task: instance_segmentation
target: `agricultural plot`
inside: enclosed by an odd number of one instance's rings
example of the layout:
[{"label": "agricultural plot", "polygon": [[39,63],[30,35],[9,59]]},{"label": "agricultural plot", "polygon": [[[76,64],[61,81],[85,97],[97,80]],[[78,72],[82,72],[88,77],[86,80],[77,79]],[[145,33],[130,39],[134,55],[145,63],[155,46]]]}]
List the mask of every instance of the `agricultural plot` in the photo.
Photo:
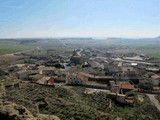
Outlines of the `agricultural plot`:
[{"label": "agricultural plot", "polygon": [[0,44],[0,55],[5,54],[13,53],[22,51],[29,50],[35,48],[33,46],[19,45],[14,45],[4,44]]},{"label": "agricultural plot", "polygon": [[160,50],[160,46],[144,46],[142,47],[138,48],[141,50]]},{"label": "agricultural plot", "polygon": [[160,52],[158,53],[152,53],[146,54],[151,58],[160,58]]}]

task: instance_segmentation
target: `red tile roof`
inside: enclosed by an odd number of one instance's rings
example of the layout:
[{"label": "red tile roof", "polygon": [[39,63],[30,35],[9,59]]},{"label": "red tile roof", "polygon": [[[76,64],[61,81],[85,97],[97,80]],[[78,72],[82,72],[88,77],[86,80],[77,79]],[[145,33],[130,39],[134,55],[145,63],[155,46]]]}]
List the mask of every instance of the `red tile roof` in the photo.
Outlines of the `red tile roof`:
[{"label": "red tile roof", "polygon": [[130,89],[130,90],[134,89],[134,85],[127,83],[122,83],[120,86],[121,89]]},{"label": "red tile roof", "polygon": [[50,78],[48,81],[48,83],[51,83],[49,84],[54,85],[54,78]]}]

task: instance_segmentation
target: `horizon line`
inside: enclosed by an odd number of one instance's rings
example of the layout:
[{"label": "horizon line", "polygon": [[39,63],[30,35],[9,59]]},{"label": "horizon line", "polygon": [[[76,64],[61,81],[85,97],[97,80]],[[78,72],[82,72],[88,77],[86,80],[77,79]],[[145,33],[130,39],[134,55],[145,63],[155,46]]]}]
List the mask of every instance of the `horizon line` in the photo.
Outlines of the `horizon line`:
[{"label": "horizon line", "polygon": [[148,36],[144,37],[125,37],[121,36],[123,37],[120,37],[116,36],[118,37],[112,36],[107,36],[109,37],[105,36],[107,37],[103,36],[64,36],[50,37],[0,37],[0,39],[55,39],[70,38],[85,38],[100,39],[104,39],[113,38],[117,38],[132,39],[138,39],[151,38],[155,38],[160,37],[160,36],[156,35],[158,36],[146,37]]}]

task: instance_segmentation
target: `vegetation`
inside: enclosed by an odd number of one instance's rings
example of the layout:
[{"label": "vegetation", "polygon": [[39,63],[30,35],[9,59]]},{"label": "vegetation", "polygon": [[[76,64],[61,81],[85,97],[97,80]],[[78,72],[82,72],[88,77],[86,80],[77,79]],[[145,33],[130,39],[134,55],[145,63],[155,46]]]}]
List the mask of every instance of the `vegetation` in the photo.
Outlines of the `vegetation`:
[{"label": "vegetation", "polygon": [[160,50],[160,46],[143,46],[138,49],[142,50]]},{"label": "vegetation", "polygon": [[6,75],[6,72],[0,69],[0,76]]},{"label": "vegetation", "polygon": [[[123,119],[126,120],[133,119],[131,120],[144,119],[157,119],[160,117],[156,108],[151,105],[150,104],[149,100],[144,96],[143,95],[144,99],[143,103],[138,101],[138,99],[134,107],[120,105],[116,103],[112,100],[107,97],[107,93],[101,92],[100,93],[86,94],[85,91],[86,89],[83,87],[71,87],[67,86],[63,88],[62,87],[56,88],[54,88],[50,86],[44,86],[32,83],[32,84],[29,83],[27,84],[22,85],[21,89],[10,89],[6,90],[7,94],[6,98],[4,98],[8,101],[12,101],[18,104],[21,104],[25,106],[34,113],[37,111],[35,105],[40,103],[36,101],[44,98],[44,103],[48,103],[47,104],[43,104],[43,107],[39,108],[40,113],[51,114],[56,115],[61,118],[59,119],[66,120],[78,120],[76,119],[85,120],[94,120],[92,119],[101,120],[112,120],[118,117]],[[25,96],[21,96],[25,94]]]},{"label": "vegetation", "polygon": [[148,54],[147,55],[151,58],[160,58],[160,53],[150,53]]},{"label": "vegetation", "polygon": [[44,109],[40,109],[40,113],[45,114],[49,114],[48,110]]},{"label": "vegetation", "polygon": [[13,44],[12,45],[8,44],[0,44],[0,54],[5,54],[17,52],[23,51],[31,49],[33,49],[33,46],[17,45]]},{"label": "vegetation", "polygon": [[131,116],[129,115],[133,115],[136,109],[128,107],[123,107],[125,108],[118,108],[120,109],[116,112],[115,113],[116,115],[122,118],[125,118],[126,115]]},{"label": "vegetation", "polygon": [[81,65],[76,65],[76,68],[79,69],[77,70],[82,69]]}]

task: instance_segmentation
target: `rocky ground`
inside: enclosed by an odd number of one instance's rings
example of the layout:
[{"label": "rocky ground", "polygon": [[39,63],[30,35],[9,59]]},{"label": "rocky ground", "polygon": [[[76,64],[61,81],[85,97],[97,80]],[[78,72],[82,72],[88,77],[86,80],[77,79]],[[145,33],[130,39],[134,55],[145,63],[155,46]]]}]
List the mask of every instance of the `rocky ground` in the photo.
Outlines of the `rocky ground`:
[{"label": "rocky ground", "polygon": [[0,101],[0,120],[61,120],[57,117],[52,115],[36,114],[36,116],[35,116],[23,106],[22,105],[18,105],[14,103],[5,101]]},{"label": "rocky ground", "polygon": [[[140,120],[159,120],[160,116],[159,112],[156,107],[151,104],[147,96],[140,94],[136,94],[135,100],[136,100],[134,106],[128,106],[120,105],[107,97],[107,93],[102,92],[98,93],[88,94],[85,93],[85,87],[62,87],[56,88],[49,86],[45,86],[37,84],[19,81],[11,80],[5,81],[7,80],[1,81],[1,88],[3,92],[1,95],[1,106],[0,111],[1,115],[5,113],[8,115],[7,111],[9,110],[14,111],[12,114],[19,115],[19,118],[21,118],[21,113],[24,118],[24,114],[33,116],[36,120],[37,115],[41,114],[54,115],[58,117],[63,120],[107,120],[105,119],[112,120],[116,119],[131,120],[129,119],[135,120],[139,119]],[[4,106],[10,106],[10,102],[14,105],[8,109]],[[19,111],[18,108],[22,108],[24,112]],[[22,107],[13,107],[18,105]],[[3,89],[5,85],[5,91]],[[15,112],[13,109],[16,109]],[[9,101],[9,103],[7,102],[5,101]],[[13,119],[14,120],[17,118]]]}]

